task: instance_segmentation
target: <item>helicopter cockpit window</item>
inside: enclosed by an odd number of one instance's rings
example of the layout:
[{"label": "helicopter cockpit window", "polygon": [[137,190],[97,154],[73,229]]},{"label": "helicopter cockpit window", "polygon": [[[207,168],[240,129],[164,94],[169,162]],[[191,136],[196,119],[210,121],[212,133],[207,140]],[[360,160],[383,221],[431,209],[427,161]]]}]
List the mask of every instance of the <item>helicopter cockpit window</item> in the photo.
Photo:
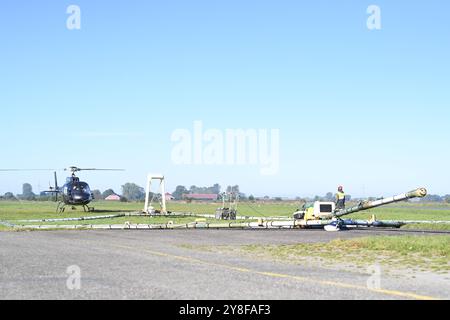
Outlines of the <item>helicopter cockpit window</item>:
[{"label": "helicopter cockpit window", "polygon": [[90,193],[90,189],[88,185],[84,183],[79,183],[81,184],[77,184],[73,185],[72,190],[75,191],[81,191],[86,193]]}]

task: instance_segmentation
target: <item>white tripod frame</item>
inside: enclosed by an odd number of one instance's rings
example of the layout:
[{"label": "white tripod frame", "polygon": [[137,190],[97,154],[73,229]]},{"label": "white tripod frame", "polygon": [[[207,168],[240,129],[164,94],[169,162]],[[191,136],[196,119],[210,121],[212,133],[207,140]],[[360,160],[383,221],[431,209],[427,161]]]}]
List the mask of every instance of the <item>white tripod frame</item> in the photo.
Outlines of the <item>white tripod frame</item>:
[{"label": "white tripod frame", "polygon": [[145,202],[144,213],[151,213],[150,204],[150,194],[153,180],[159,180],[160,182],[160,190],[162,201],[162,213],[167,213],[166,203],[165,190],[165,179],[164,175],[160,174],[149,174],[147,179],[146,192]]}]

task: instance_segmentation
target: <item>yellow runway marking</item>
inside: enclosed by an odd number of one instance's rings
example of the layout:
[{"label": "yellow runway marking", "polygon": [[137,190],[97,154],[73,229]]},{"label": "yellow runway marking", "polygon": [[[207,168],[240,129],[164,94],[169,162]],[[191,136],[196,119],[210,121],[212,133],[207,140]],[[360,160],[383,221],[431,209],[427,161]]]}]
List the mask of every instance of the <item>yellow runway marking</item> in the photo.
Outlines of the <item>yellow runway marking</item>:
[{"label": "yellow runway marking", "polygon": [[440,298],[416,294],[414,293],[383,289],[371,289],[365,286],[356,285],[347,283],[322,280],[291,275],[259,271],[246,268],[237,267],[229,265],[211,262],[189,257],[174,255],[162,252],[155,251],[143,248],[130,247],[117,245],[117,247],[130,250],[147,252],[153,255],[193,263],[219,267],[235,271],[265,276],[275,278],[296,280],[300,282],[308,282],[322,285],[351,289],[355,289],[373,292],[393,296],[418,300],[440,300]]}]

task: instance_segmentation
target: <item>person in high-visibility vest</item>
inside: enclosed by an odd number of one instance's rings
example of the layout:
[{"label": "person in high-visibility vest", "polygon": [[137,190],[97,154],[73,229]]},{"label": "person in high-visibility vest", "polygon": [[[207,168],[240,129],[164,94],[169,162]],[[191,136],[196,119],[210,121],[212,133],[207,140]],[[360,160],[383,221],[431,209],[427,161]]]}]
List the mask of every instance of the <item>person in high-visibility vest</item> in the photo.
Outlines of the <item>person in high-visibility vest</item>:
[{"label": "person in high-visibility vest", "polygon": [[346,196],[342,186],[339,186],[338,189],[338,191],[336,195],[336,209],[345,209],[345,200]]}]

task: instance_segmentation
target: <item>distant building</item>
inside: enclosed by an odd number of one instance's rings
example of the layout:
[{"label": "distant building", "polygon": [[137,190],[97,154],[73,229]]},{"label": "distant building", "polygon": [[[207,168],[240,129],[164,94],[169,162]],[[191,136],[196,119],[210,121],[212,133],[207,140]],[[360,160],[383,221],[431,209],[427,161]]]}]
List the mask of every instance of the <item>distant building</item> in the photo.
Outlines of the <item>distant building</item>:
[{"label": "distant building", "polygon": [[183,197],[183,199],[187,200],[191,200],[208,201],[217,201],[218,197],[218,195],[216,194],[184,194]]},{"label": "distant building", "polygon": [[114,195],[116,194],[112,195],[111,195],[105,198],[106,201],[120,201],[121,199],[122,198],[118,195]]},{"label": "distant building", "polygon": [[165,196],[166,201],[170,201],[174,200],[174,198],[172,194],[170,193],[166,193]]}]

